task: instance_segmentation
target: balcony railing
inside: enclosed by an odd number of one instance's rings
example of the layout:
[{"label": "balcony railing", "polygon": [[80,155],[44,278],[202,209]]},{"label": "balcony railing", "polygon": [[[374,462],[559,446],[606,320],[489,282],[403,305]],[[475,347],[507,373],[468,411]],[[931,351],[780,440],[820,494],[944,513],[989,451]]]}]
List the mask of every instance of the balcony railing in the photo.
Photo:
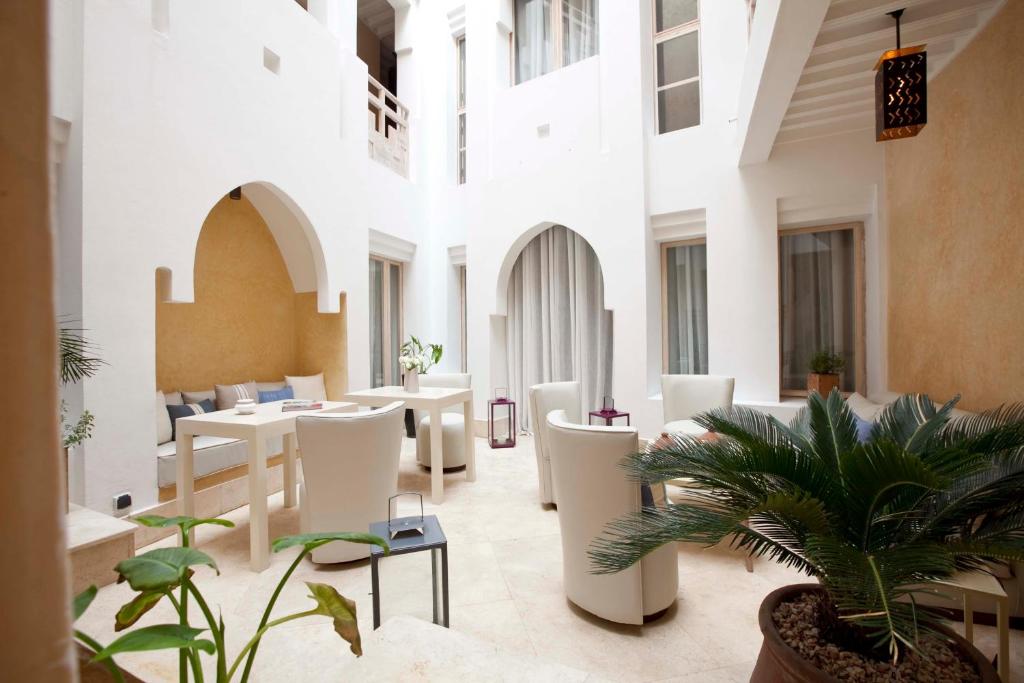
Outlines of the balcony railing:
[{"label": "balcony railing", "polygon": [[387,166],[404,177],[408,177],[408,123],[409,109],[388,90],[371,76],[368,76],[369,157]]}]

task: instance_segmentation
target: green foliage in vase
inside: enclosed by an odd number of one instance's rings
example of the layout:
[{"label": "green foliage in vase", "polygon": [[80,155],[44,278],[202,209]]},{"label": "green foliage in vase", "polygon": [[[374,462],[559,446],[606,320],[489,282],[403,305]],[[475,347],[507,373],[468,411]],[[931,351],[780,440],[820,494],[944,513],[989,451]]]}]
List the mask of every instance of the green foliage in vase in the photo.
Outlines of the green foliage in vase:
[{"label": "green foliage in vase", "polygon": [[[285,584],[303,559],[317,547],[336,541],[379,545],[387,555],[389,548],[384,538],[364,533],[332,532],[295,535],[279,538],[271,544],[274,553],[296,546],[303,548],[279,581],[265,609],[256,631],[234,658],[229,660],[225,642],[225,625],[222,617],[217,619],[193,579],[196,569],[208,568],[219,574],[216,562],[207,554],[189,545],[189,531],[197,526],[210,524],[231,527],[235,525],[227,520],[145,515],[135,518],[140,524],[152,527],[178,527],[183,546],[155,549],[121,562],[115,567],[119,582],[127,582],[136,595],[115,614],[115,631],[124,633],[106,647],[76,629],[75,638],[94,653],[93,660],[106,666],[116,681],[123,682],[123,676],[113,657],[122,653],[170,649],[179,651],[179,681],[187,683],[190,674],[197,683],[205,681],[200,654],[215,657],[215,681],[227,683],[238,675],[241,682],[247,681],[262,638],[271,628],[305,617],[324,616],[331,619],[335,630],[357,657],[362,654],[355,604],[328,584],[307,582],[314,605],[311,609],[270,620],[272,611]],[[179,618],[178,623],[149,625],[131,630],[149,611],[164,599],[171,603]],[[78,619],[95,597],[97,589],[93,586],[74,599],[74,618]],[[188,623],[189,602],[194,602],[200,610],[204,628],[197,628]]]},{"label": "green foliage in vase", "polygon": [[834,641],[879,658],[897,658],[906,648],[916,648],[922,634],[934,632],[939,620],[934,612],[918,608],[914,597],[925,591],[942,592],[930,583],[951,577],[958,570],[986,569],[987,564],[1024,560],[1024,405],[1018,404],[975,415],[950,418],[956,399],[936,409],[926,395],[903,395],[878,416],[867,442],[858,441],[856,418],[837,390],[825,398],[815,393],[788,427],[773,417],[741,406],[702,414],[695,421],[722,437],[714,442],[676,434],[668,445],[628,457],[623,466],[639,481],[654,483],[686,476],[695,484],[684,503],[648,509],[612,522],[590,548],[595,573],[622,571],[662,544],[679,541],[711,546],[726,541],[754,556],[766,556],[818,578],[828,594],[827,610],[821,626]]},{"label": "green foliage in vase", "polygon": [[826,350],[822,350],[814,354],[809,363],[809,368],[812,373],[830,375],[841,373],[845,367],[845,358],[840,354],[831,352]]},{"label": "green foliage in vase", "polygon": [[421,374],[426,374],[429,369],[441,360],[443,349],[442,345],[433,343],[425,345],[415,336],[410,336],[410,339],[401,345],[400,349],[399,364],[407,371],[415,370]]}]

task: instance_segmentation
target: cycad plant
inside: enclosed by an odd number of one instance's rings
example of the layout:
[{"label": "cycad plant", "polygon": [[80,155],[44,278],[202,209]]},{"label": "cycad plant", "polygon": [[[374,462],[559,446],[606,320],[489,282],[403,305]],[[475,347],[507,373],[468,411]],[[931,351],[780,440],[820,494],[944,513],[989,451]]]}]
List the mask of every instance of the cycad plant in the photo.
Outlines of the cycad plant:
[{"label": "cycad plant", "polygon": [[866,442],[858,440],[857,420],[837,390],[826,399],[812,392],[806,406],[789,426],[766,414],[740,407],[703,414],[696,421],[721,437],[714,441],[676,435],[668,445],[628,457],[624,465],[636,479],[650,484],[686,476],[695,486],[687,502],[641,512],[612,522],[590,549],[595,573],[622,571],[665,542],[680,541],[712,546],[726,540],[753,556],[765,555],[816,577],[827,593],[820,627],[827,638],[847,648],[881,658],[897,658],[905,648],[915,648],[922,634],[934,633],[940,617],[917,606],[914,597],[959,570],[985,569],[987,562],[1024,561],[1024,405],[1005,406],[979,415],[950,418],[956,399],[937,409],[926,395],[904,395],[880,413]]}]

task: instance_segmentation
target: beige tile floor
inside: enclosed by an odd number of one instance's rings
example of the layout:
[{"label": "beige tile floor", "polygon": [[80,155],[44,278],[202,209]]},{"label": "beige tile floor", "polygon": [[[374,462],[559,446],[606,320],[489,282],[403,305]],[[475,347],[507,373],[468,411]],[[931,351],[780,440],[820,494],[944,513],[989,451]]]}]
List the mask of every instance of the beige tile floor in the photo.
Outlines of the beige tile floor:
[{"label": "beige tile floor", "polygon": [[[470,485],[462,472],[445,475],[446,502],[437,508],[426,501],[427,514],[437,514],[449,539],[451,628],[498,645],[511,654],[526,654],[588,672],[610,681],[692,681],[728,683],[747,681],[761,643],[755,615],[761,599],[775,587],[804,580],[800,574],[765,560],[756,561],[754,574],[745,572],[742,557],[727,550],[679,547],[679,603],[658,622],[637,628],[603,622],[566,601],[561,586],[561,557],[557,511],[538,504],[536,467],[531,439],[523,437],[515,449],[490,450],[482,440],[478,442],[478,481]],[[198,545],[218,561],[222,574],[199,568],[196,579],[211,605],[223,612],[230,652],[236,653],[251,634],[276,583],[298,551],[293,549],[272,557],[271,568],[257,575],[248,570],[247,507],[225,515],[239,526],[233,529],[203,528],[198,531]],[[344,670],[353,657],[324,617],[293,621],[265,636],[252,678],[259,681],[344,681]],[[360,628],[368,634],[372,627],[369,562],[340,566],[318,566],[307,561],[300,567],[278,601],[275,617],[311,607],[303,581],[329,582],[358,604]],[[431,619],[430,569],[426,553],[385,559],[381,565],[382,618],[401,613]],[[77,626],[105,643],[113,640],[113,613],[132,596],[126,584],[105,587]],[[145,653],[123,656],[120,663],[147,681],[175,681],[177,660],[173,653]],[[429,473],[416,465],[414,441],[404,439],[399,490],[430,492]],[[272,538],[298,532],[298,510],[283,508],[280,492],[269,499]],[[1016,676],[1024,674],[1024,634],[1014,631],[1011,648]],[[995,653],[994,628],[977,627],[976,642],[989,657]],[[173,621],[172,611],[163,603],[143,619],[146,624]],[[406,502],[401,513],[412,513],[412,504]],[[172,544],[168,539],[152,547]]]}]

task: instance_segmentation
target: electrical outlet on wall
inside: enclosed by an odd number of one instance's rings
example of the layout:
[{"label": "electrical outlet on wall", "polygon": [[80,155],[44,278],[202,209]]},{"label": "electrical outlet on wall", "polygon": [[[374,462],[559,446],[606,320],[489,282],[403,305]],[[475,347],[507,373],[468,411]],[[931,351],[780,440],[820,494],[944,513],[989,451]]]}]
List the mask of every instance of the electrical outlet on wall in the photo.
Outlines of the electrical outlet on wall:
[{"label": "electrical outlet on wall", "polygon": [[127,514],[125,511],[131,507],[132,503],[132,498],[130,492],[123,492],[113,496],[113,506],[115,513]]}]

